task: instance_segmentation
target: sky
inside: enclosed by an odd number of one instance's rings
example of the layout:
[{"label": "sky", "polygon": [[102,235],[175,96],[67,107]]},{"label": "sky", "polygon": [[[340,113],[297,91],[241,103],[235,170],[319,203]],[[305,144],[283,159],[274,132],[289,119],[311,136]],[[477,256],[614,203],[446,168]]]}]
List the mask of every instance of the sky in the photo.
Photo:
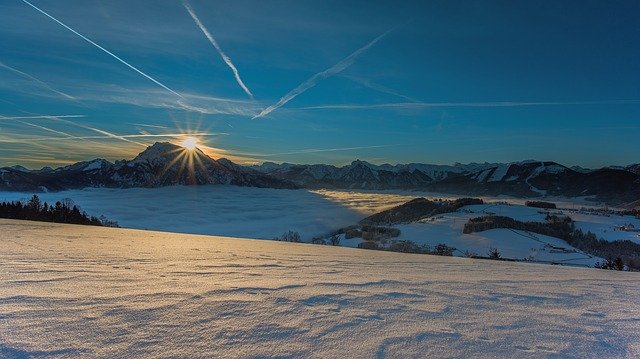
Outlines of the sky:
[{"label": "sky", "polygon": [[494,1],[472,2],[430,1],[304,1],[107,0],[1,0],[0,5],[0,166],[20,164],[30,168],[61,165],[95,158],[130,159],[156,141],[178,142],[188,134],[199,139],[199,145],[214,158],[226,157],[241,163],[277,162],[345,164],[357,158],[375,163],[431,163],[506,162],[535,159],[593,168],[640,162],[640,32],[640,1]]}]

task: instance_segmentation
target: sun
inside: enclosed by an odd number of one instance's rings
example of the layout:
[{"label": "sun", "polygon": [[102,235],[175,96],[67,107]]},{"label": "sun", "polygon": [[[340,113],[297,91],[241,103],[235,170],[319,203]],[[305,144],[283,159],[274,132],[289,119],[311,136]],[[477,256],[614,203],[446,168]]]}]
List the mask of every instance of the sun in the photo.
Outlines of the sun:
[{"label": "sun", "polygon": [[188,136],[190,137],[186,137],[181,143],[181,146],[189,150],[193,150],[197,147],[198,143],[198,140],[194,137]]}]

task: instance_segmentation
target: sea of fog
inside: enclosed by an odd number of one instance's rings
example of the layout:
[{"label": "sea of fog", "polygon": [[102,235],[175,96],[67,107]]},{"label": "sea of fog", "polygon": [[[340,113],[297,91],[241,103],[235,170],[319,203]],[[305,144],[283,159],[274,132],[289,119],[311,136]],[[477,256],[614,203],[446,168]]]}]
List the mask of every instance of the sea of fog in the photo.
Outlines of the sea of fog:
[{"label": "sea of fog", "polygon": [[[44,201],[54,203],[65,198],[70,198],[90,215],[104,216],[119,223],[121,227],[188,233],[253,238],[275,238],[290,230],[298,231],[304,240],[356,222],[370,214],[382,209],[405,202],[413,197],[405,195],[322,191],[293,190],[207,185],[202,186],[176,186],[156,188],[136,188],[128,189],[96,188],[37,194]],[[0,201],[15,200],[28,200],[34,193],[0,192]]]},{"label": "sea of fog", "polygon": [[[353,224],[369,215],[403,203],[417,197],[440,198],[453,198],[449,195],[414,191],[369,191],[291,190],[215,185],[197,186],[173,186],[157,188],[134,188],[128,189],[106,188],[91,188],[38,194],[44,202],[54,203],[65,198],[70,198],[88,214],[98,216],[103,215],[118,222],[121,227],[164,231],[250,238],[272,239],[290,230],[299,232],[304,240],[323,235],[333,230]],[[0,192],[0,201],[13,200],[28,200],[34,193]],[[518,203],[525,200],[510,198],[509,202]],[[493,197],[485,200],[505,199]]]}]

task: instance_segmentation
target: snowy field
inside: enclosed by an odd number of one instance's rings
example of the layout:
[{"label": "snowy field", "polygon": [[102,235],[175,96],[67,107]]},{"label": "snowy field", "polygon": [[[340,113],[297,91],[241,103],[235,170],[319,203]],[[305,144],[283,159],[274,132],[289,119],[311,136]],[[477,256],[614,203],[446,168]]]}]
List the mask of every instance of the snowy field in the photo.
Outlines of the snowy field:
[{"label": "snowy field", "polygon": [[54,357],[223,357],[227,358],[312,357],[410,358],[415,357],[530,357],[637,358],[640,354],[640,279],[636,273],[422,255],[416,255],[289,243],[8,220],[0,220],[0,358]]},{"label": "snowy field", "polygon": [[[503,258],[572,265],[592,266],[597,262],[604,262],[602,258],[591,256],[572,247],[561,239],[533,233],[508,229],[496,229],[468,234],[462,234],[463,225],[471,218],[487,215],[498,215],[507,216],[520,221],[531,221],[544,222],[546,215],[541,209],[517,205],[489,204],[464,206],[459,212],[445,214],[426,219],[416,223],[393,225],[400,230],[401,234],[393,240],[409,240],[419,244],[427,244],[433,248],[440,243],[457,248],[454,256],[464,256],[467,251],[471,254],[487,256],[489,248],[497,248]],[[341,243],[342,246],[357,247],[363,240],[359,238],[345,239],[343,235]],[[558,250],[562,248],[567,250]]]}]

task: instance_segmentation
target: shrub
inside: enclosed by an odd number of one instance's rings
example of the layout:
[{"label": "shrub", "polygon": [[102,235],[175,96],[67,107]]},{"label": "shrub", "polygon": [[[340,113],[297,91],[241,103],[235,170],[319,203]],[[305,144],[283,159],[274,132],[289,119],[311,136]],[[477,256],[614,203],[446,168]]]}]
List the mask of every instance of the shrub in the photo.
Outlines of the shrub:
[{"label": "shrub", "polygon": [[488,258],[491,259],[497,260],[501,259],[501,255],[497,248],[491,247],[490,248],[487,254],[488,254]]},{"label": "shrub", "polygon": [[396,228],[384,227],[366,225],[362,227],[362,233],[361,237],[365,240],[372,241],[380,241],[394,237],[398,237],[400,234],[400,230]]},{"label": "shrub", "polygon": [[371,249],[375,250],[380,249],[380,246],[378,244],[378,243],[370,241],[365,241],[358,244],[358,248],[367,249]]},{"label": "shrub", "polygon": [[412,241],[408,240],[401,240],[393,243],[389,245],[388,250],[390,251],[408,253],[424,253],[428,252],[428,248],[419,245]]},{"label": "shrub", "polygon": [[340,236],[338,235],[334,235],[329,238],[329,243],[334,246],[338,246],[340,244],[341,240]]},{"label": "shrub", "polygon": [[526,201],[525,204],[526,206],[531,207],[549,209],[555,209],[557,208],[556,204],[551,202],[537,201]]},{"label": "shrub", "polygon": [[452,256],[454,251],[456,250],[456,248],[448,246],[447,245],[443,243],[439,243],[434,249],[433,253],[432,254],[443,256]]},{"label": "shrub", "polygon": [[289,230],[290,231],[286,232],[280,237],[280,241],[291,242],[301,242],[301,238],[299,233],[298,232]]},{"label": "shrub", "polygon": [[345,239],[357,238],[362,237],[362,231],[352,228],[353,229],[348,229],[344,232],[345,234]]}]

